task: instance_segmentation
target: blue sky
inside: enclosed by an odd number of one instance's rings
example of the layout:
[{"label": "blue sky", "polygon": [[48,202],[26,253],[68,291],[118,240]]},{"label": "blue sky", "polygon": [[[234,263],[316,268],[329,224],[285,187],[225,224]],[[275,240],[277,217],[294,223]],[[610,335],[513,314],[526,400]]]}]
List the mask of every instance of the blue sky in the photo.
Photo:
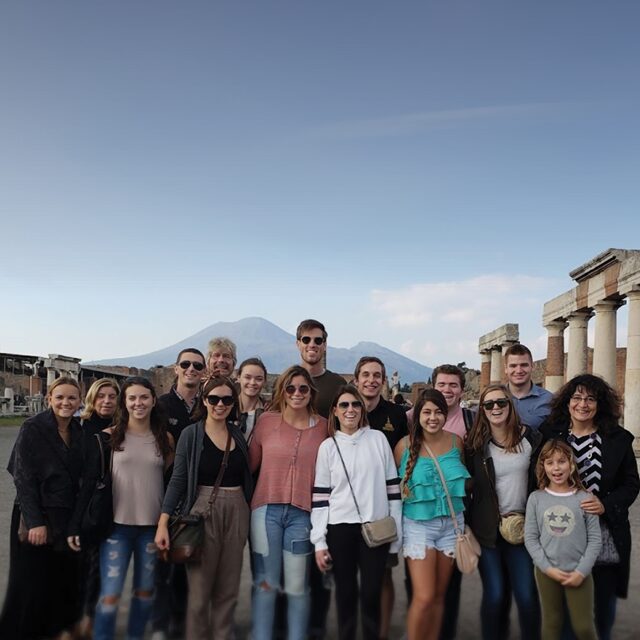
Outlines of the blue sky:
[{"label": "blue sky", "polygon": [[[165,347],[217,321],[260,315],[292,332],[302,317],[322,318],[336,347],[371,339],[431,366],[447,361],[478,363],[477,337],[507,322],[519,322],[522,340],[544,357],[543,303],[573,286],[567,273],[608,247],[637,248],[640,91],[638,82],[640,5],[635,2],[409,2],[211,1],[7,2],[0,7],[0,149],[1,289],[6,297],[0,325],[0,350],[25,353],[63,353],[89,359],[131,355]],[[620,342],[624,344],[625,312],[620,312]]]}]

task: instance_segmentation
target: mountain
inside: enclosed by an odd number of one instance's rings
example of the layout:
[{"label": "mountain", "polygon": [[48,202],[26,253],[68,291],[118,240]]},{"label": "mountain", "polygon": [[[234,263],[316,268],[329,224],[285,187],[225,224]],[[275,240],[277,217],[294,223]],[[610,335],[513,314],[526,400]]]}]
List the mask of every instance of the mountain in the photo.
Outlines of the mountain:
[{"label": "mountain", "polygon": [[[295,336],[286,332],[274,324],[262,318],[252,317],[233,322],[218,322],[175,344],[154,352],[135,356],[96,361],[85,364],[116,365],[148,369],[157,365],[165,366],[174,363],[177,355],[182,348],[193,347],[198,348],[206,354],[209,340],[216,336],[224,336],[230,338],[237,345],[239,362],[246,358],[257,355],[261,357],[270,373],[278,373],[299,360],[299,353],[295,345]],[[331,370],[340,373],[352,373],[359,358],[365,355],[377,356],[384,362],[389,376],[396,370],[399,374],[401,384],[424,381],[430,377],[432,369],[372,342],[361,342],[348,349],[328,346],[327,365]]]}]

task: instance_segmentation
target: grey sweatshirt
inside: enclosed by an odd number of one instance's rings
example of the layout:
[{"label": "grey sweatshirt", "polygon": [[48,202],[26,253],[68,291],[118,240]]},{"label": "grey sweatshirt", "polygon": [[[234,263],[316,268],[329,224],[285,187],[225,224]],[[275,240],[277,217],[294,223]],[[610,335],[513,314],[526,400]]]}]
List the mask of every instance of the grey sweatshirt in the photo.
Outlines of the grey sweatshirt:
[{"label": "grey sweatshirt", "polygon": [[567,571],[575,570],[585,576],[590,574],[601,547],[601,536],[598,516],[583,512],[579,503],[591,495],[585,491],[563,494],[555,494],[545,490],[539,490],[532,493],[527,502],[525,526],[525,545],[535,565],[543,572],[552,567]]}]

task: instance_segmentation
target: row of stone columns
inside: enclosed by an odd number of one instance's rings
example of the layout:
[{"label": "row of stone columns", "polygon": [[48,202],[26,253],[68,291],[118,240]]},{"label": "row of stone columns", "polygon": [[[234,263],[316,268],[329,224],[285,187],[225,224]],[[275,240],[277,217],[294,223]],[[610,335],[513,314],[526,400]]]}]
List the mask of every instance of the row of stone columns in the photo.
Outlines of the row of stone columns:
[{"label": "row of stone columns", "polygon": [[[557,319],[545,325],[548,333],[547,361],[545,387],[553,393],[557,391],[565,381],[586,372],[588,368],[588,357],[587,336],[589,320],[595,316],[595,334],[592,373],[600,376],[613,387],[617,389],[616,311],[624,302],[617,299],[609,299],[598,302],[592,309],[583,309],[572,313],[565,319]],[[632,290],[625,295],[629,306],[628,329],[624,397],[625,398],[624,421],[628,428],[640,428],[640,290]],[[564,331],[568,326],[569,346],[567,356],[566,373],[564,359]]]},{"label": "row of stone columns", "polygon": [[480,352],[481,358],[481,372],[480,387],[481,389],[490,384],[499,384],[505,382],[504,363],[504,352],[512,345],[516,343],[512,341],[508,341]]}]

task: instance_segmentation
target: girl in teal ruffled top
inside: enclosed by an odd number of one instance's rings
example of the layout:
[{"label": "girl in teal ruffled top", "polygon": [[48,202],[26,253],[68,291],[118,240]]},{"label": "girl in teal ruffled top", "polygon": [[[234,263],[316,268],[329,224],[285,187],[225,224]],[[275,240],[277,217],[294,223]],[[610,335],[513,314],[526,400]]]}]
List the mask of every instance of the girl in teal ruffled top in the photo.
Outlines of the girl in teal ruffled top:
[{"label": "girl in teal ruffled top", "polygon": [[447,417],[448,409],[444,396],[436,389],[427,389],[416,402],[410,434],[399,442],[394,453],[402,481],[403,509],[403,553],[407,561],[413,589],[413,595],[407,618],[408,640],[438,639],[444,611],[444,599],[453,568],[455,553],[456,531],[440,476],[426,447],[425,443],[437,459],[443,474],[453,505],[458,526],[464,530],[464,510],[465,482],[470,476],[461,458],[462,442],[458,436],[443,430]]}]

